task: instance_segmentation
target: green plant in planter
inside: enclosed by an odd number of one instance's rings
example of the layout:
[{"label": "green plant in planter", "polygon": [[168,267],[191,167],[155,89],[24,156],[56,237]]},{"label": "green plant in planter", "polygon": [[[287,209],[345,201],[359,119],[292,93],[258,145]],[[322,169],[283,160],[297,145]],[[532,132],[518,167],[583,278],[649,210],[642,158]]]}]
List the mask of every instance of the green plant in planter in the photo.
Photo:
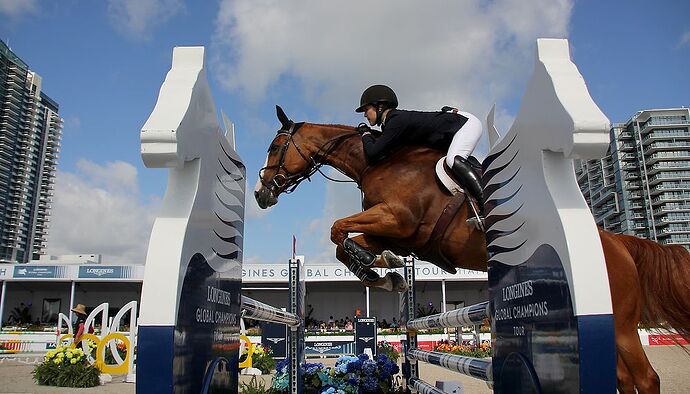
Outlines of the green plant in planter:
[{"label": "green plant in planter", "polygon": [[41,364],[37,365],[32,373],[34,380],[40,385],[44,385],[64,387],[73,387],[77,388],[92,387],[99,385],[99,379],[100,371],[94,366],[89,363],[82,349],[60,346],[53,350],[48,352]]},{"label": "green plant in planter", "polygon": [[392,362],[397,363],[400,356],[400,353],[396,350],[394,346],[389,343],[385,341],[380,341],[377,345],[377,354],[383,354],[387,356]]}]

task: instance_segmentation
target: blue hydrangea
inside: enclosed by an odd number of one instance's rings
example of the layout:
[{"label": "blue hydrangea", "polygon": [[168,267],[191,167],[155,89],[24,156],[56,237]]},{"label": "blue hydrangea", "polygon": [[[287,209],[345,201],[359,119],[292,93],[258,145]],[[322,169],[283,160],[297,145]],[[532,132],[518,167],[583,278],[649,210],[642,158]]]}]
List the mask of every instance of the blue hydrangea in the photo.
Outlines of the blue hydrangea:
[{"label": "blue hydrangea", "polygon": [[375,376],[369,376],[365,378],[363,383],[362,388],[364,392],[378,392],[379,387],[378,380]]},{"label": "blue hydrangea", "polygon": [[360,360],[354,360],[356,361],[349,362],[347,365],[347,372],[350,373],[358,372],[361,370],[362,366],[362,361]]},{"label": "blue hydrangea", "polygon": [[384,354],[379,354],[378,356],[377,354],[376,361],[378,365],[379,363],[379,365],[387,363],[389,360],[389,358]]},{"label": "blue hydrangea", "polygon": [[377,369],[377,365],[375,361],[371,360],[367,360],[363,362],[362,367],[362,371],[363,371],[365,375],[373,375],[376,373]]},{"label": "blue hydrangea", "polygon": [[287,372],[287,370],[289,363],[289,359],[286,358],[279,362],[276,366],[276,371],[279,372]]},{"label": "blue hydrangea", "polygon": [[368,355],[363,353],[364,354],[361,354],[357,356],[362,362],[366,360],[369,360],[369,356]]}]

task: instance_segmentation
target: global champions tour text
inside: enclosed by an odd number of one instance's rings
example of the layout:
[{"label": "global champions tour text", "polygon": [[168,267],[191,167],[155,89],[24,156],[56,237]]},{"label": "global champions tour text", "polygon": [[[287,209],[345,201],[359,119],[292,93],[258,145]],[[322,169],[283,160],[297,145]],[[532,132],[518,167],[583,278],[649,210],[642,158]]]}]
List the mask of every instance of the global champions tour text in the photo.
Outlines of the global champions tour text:
[{"label": "global champions tour text", "polygon": [[[196,311],[196,320],[198,323],[217,324],[236,324],[237,320],[237,314],[199,307]],[[207,286],[207,301],[213,303],[230,307],[232,303],[232,297],[231,293],[211,286]]]},{"label": "global champions tour text", "polygon": [[[514,305],[503,308],[497,308],[494,317],[496,321],[529,318],[544,316],[548,315],[548,310],[547,301],[530,303],[518,305]],[[502,301],[508,302],[533,295],[533,290],[532,281],[530,280],[505,287],[501,289],[502,297]]]}]

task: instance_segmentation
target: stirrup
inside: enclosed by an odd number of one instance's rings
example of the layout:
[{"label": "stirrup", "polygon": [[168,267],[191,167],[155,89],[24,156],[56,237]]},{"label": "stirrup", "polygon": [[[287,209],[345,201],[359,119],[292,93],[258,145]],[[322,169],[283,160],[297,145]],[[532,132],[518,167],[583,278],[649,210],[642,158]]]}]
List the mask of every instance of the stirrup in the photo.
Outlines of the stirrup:
[{"label": "stirrup", "polygon": [[472,225],[477,229],[483,232],[485,232],[485,219],[481,217],[475,216],[472,217],[467,219],[465,223]]},{"label": "stirrup", "polygon": [[485,227],[485,218],[480,215],[480,214],[475,207],[473,202],[472,199],[469,199],[469,204],[472,209],[474,215],[466,220],[466,224],[467,223],[474,226],[479,230],[483,232],[486,232]]}]

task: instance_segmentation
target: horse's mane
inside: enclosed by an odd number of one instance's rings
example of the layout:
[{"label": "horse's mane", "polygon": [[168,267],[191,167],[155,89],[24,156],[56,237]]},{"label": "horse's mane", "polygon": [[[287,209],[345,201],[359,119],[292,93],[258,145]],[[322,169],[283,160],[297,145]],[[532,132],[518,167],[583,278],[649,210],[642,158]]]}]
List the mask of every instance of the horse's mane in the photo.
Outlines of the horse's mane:
[{"label": "horse's mane", "polygon": [[353,130],[356,128],[353,126],[338,124],[323,124],[311,123],[312,125],[321,126],[332,128],[335,128],[347,130]]}]

